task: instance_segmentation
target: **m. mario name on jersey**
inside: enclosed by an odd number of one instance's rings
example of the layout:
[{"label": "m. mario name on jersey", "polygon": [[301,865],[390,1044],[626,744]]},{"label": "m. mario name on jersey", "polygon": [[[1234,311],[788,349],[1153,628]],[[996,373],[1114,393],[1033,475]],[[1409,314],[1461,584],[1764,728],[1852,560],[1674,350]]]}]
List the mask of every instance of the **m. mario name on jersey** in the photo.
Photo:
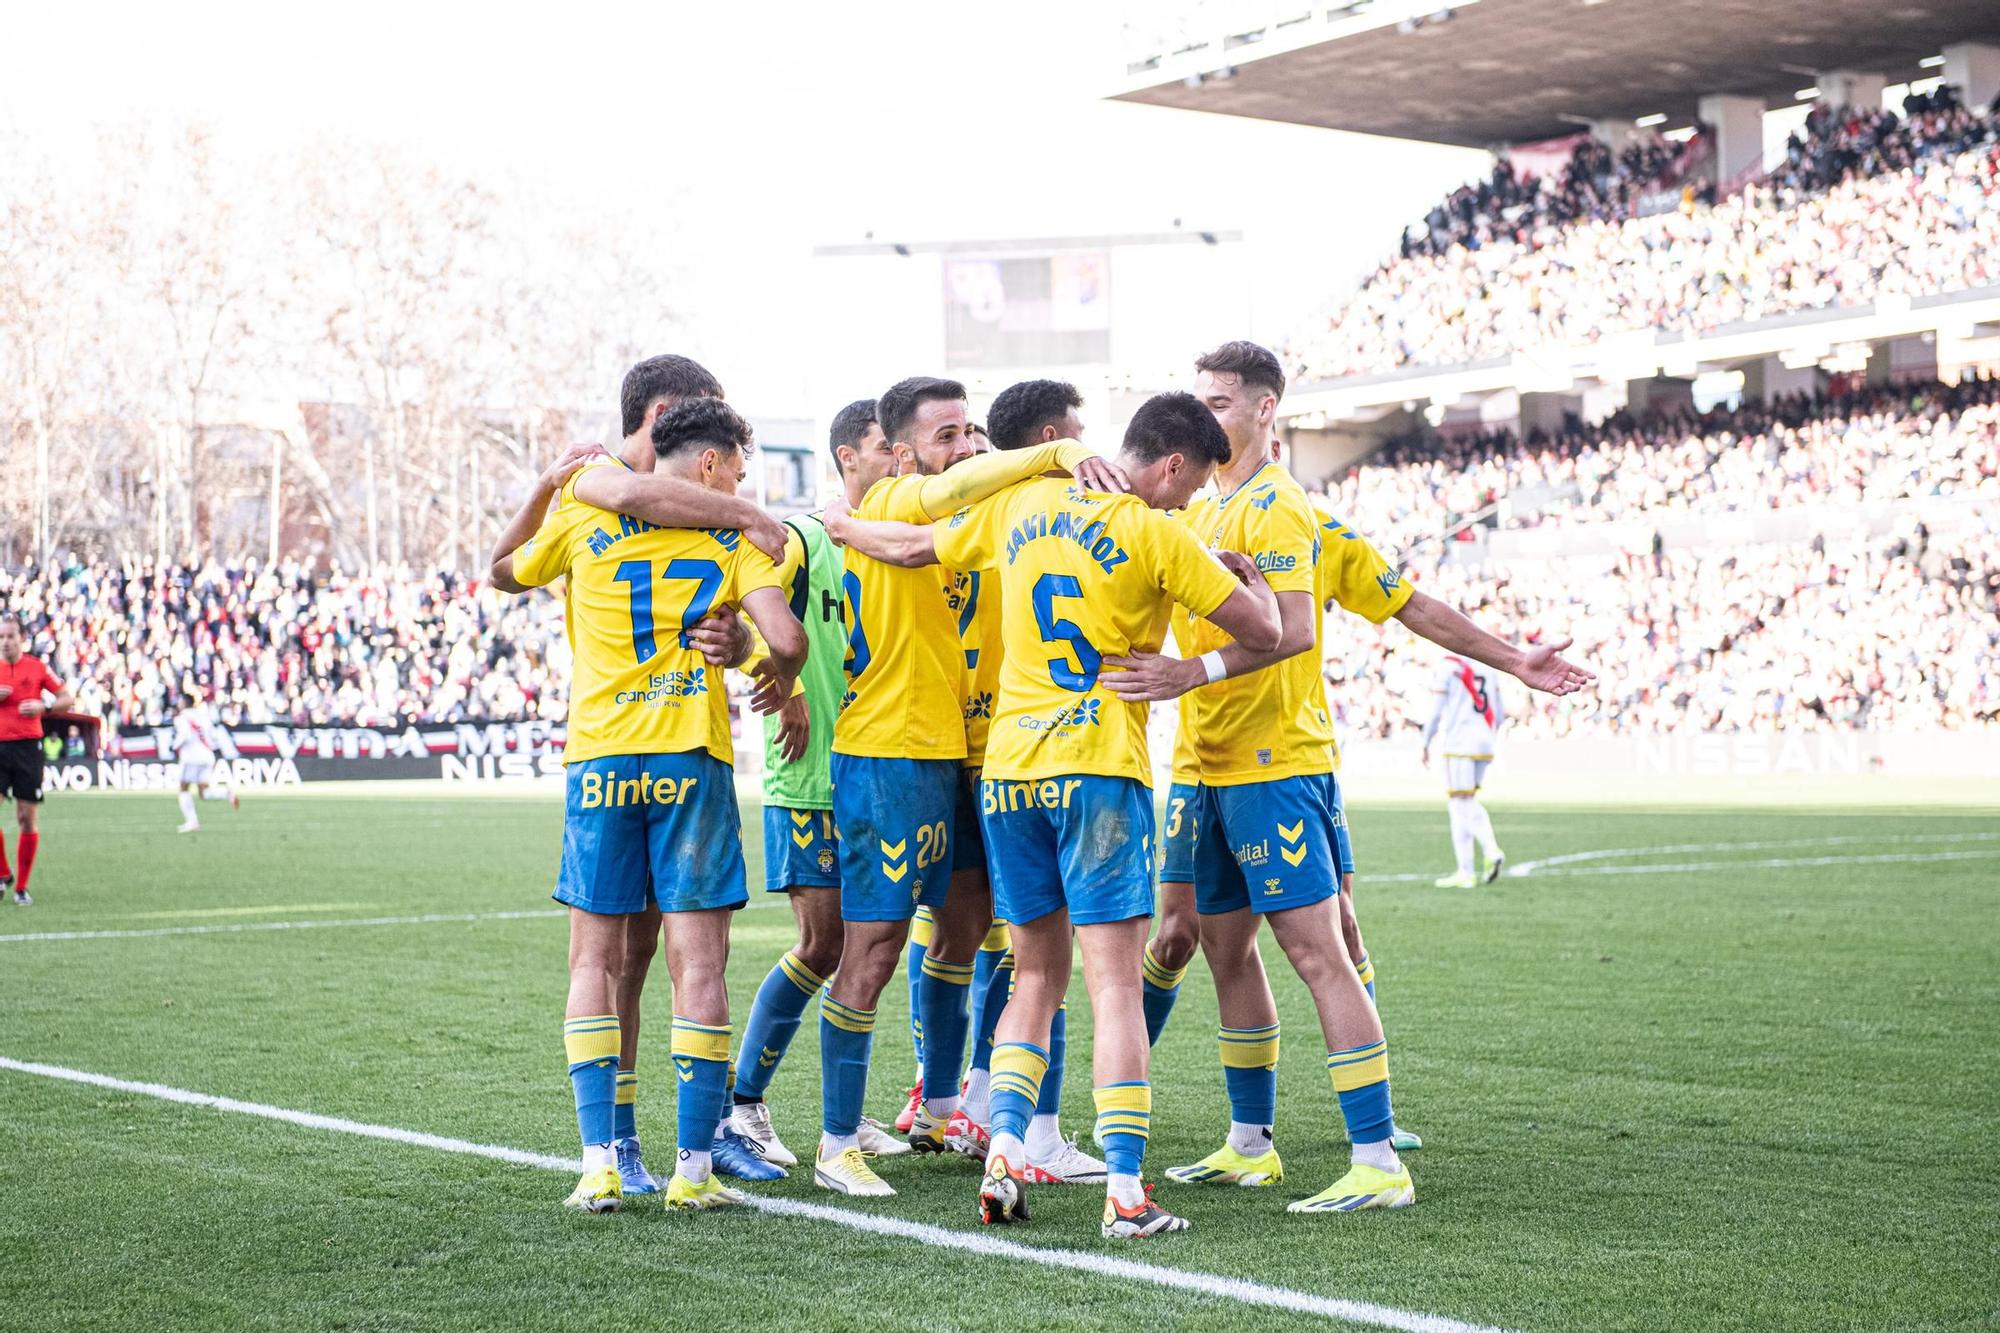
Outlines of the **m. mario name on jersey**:
[{"label": "m. mario name on jersey", "polygon": [[1005,555],[1009,565],[1014,562],[1022,548],[1030,542],[1044,538],[1066,538],[1085,548],[1106,574],[1129,559],[1128,553],[1106,534],[1104,521],[1096,520],[1084,523],[1066,510],[1051,514],[1045,512],[1028,517],[1015,526],[1008,536]]}]

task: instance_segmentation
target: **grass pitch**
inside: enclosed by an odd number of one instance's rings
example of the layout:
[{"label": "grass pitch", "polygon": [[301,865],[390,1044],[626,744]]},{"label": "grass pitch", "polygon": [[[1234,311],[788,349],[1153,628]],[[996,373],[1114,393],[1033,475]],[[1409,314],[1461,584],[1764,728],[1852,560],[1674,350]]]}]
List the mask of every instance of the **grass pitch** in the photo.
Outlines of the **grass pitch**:
[{"label": "grass pitch", "polygon": [[[1990,812],[1495,809],[1502,844],[1534,873],[1470,893],[1429,887],[1450,859],[1441,808],[1360,806],[1354,820],[1364,872],[1358,908],[1377,965],[1399,1118],[1429,1145],[1412,1159],[1419,1206],[1398,1213],[1298,1219],[1282,1205],[1335,1179],[1346,1154],[1306,996],[1269,949],[1286,1029],[1278,1136],[1290,1178],[1276,1190],[1161,1188],[1197,1226],[1188,1235],[1116,1248],[1097,1239],[1098,1189],[1035,1191],[1036,1222],[1004,1238],[1507,1328],[1977,1328],[1999,1321],[2000,1171],[1988,1153],[2000,1115],[2000,825]],[[1129,1326],[1326,1327],[1325,1320],[1092,1272],[1055,1270],[764,1212],[675,1217],[650,1206],[595,1220],[562,1211],[568,1176],[0,1070],[0,1323],[12,1328],[160,1327],[382,1329],[734,1326],[865,1330]],[[561,816],[554,797],[252,796],[239,814],[209,803],[202,835],[178,838],[169,795],[52,799],[33,909],[0,908],[0,1055],[536,1152],[572,1155],[575,1131],[560,1045],[565,923],[546,910]],[[1151,1173],[1211,1149],[1226,1119],[1208,974],[1198,962],[1156,1057]],[[883,1164],[899,1198],[848,1203],[813,1189],[807,1170],[761,1192],[975,1232],[972,1163],[901,1158]],[[792,934],[789,914],[761,889],[755,803],[746,810],[754,905],[738,919],[731,970],[734,1020]],[[670,1003],[662,967],[647,1000],[640,1125],[659,1167],[670,1162],[673,1097],[664,1048]],[[781,1134],[803,1153],[816,1136],[818,1050],[812,1013],[770,1093]],[[899,980],[884,998],[869,1109],[887,1119],[910,1078],[905,992]],[[1065,1122],[1089,1133],[1089,1021],[1077,978]],[[516,917],[365,926],[373,918],[509,912]],[[66,930],[176,932],[106,938],[18,939]]]}]

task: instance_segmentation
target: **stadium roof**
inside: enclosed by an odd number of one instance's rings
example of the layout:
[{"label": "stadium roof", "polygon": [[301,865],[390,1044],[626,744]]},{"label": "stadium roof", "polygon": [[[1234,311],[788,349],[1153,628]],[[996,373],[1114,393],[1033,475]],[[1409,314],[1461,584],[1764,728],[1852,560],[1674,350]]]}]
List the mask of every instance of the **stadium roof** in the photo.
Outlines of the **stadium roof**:
[{"label": "stadium roof", "polygon": [[1524,142],[1571,133],[1589,121],[1665,114],[1676,125],[1692,121],[1699,97],[1710,92],[1757,96],[1773,107],[1796,103],[1821,73],[1844,69],[1883,75],[1893,84],[1935,74],[1918,63],[1956,42],[2000,39],[2000,4],[1993,0],[1457,0],[1379,0],[1333,5],[1300,3],[1271,7],[1280,17],[1248,33],[1196,35],[1153,54],[1137,51],[1117,98],[1143,103],[1475,147]]}]

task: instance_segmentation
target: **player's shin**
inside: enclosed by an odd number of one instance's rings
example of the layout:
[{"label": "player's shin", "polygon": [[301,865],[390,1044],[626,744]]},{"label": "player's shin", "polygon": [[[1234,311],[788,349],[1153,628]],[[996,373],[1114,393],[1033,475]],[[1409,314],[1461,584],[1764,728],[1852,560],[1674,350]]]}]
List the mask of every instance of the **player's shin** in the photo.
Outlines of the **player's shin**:
[{"label": "player's shin", "polygon": [[974,1035],[971,1062],[966,1081],[964,1111],[977,1123],[986,1124],[990,1117],[990,1090],[991,1062],[997,1028],[1006,1008],[1014,980],[1014,959],[1010,949],[998,952],[991,964],[988,978],[982,988],[976,969],[989,955],[984,949],[975,964],[974,998],[976,1007],[972,1022]]},{"label": "player's shin", "polygon": [[1000,1157],[1017,1169],[1025,1160],[1025,1138],[1039,1098],[1040,1086],[1049,1066],[1049,1053],[1044,1047],[1022,1042],[1001,1042],[994,1047],[991,1088],[991,1144],[988,1158]]},{"label": "player's shin", "polygon": [[1280,1051],[1280,1028],[1275,1023],[1262,1027],[1242,1029],[1219,1027],[1218,1042],[1231,1114],[1228,1145],[1234,1152],[1253,1158],[1271,1151],[1276,1103],[1276,1068]]},{"label": "player's shin", "polygon": [[819,1156],[823,1159],[855,1146],[864,1102],[876,1013],[875,1009],[862,1010],[840,1003],[829,992],[822,994],[820,1028],[822,1057],[823,1135]]},{"label": "player's shin", "polygon": [[564,1023],[564,1041],[586,1171],[614,1165],[615,1114],[618,1047],[618,1027],[616,1015],[605,1014],[567,1018]]},{"label": "player's shin", "polygon": [[711,1147],[726,1094],[731,1030],[728,1025],[702,1024],[675,1014],[672,1021],[671,1054],[678,1085],[676,1174],[697,1184],[707,1180],[711,1170]]},{"label": "player's shin", "polygon": [[1047,1068],[1039,1086],[1035,1111],[1025,1140],[1030,1160],[1039,1160],[1059,1150],[1062,1145],[1059,1116],[1066,1059],[1067,1001],[1059,1005],[1051,1024]]},{"label": "player's shin", "polygon": [[636,1104],[638,1088],[638,1074],[636,1070],[618,1070],[616,1074],[616,1093],[614,1107],[614,1137],[619,1140],[636,1138]]},{"label": "player's shin", "polygon": [[1365,953],[1354,964],[1356,972],[1371,1002],[1375,1002],[1375,971],[1370,956]]},{"label": "player's shin", "polygon": [[1151,1098],[1150,1083],[1144,1080],[1127,1080],[1099,1086],[1093,1091],[1096,1108],[1095,1138],[1105,1153],[1108,1192],[1115,1201],[1130,1208],[1141,1204],[1145,1198],[1141,1177],[1145,1150],[1149,1134]]},{"label": "player's shin", "polygon": [[24,831],[19,835],[18,848],[19,871],[15,887],[17,895],[25,895],[28,890],[39,847],[40,833]]},{"label": "player's shin", "polygon": [[922,962],[919,995],[924,1041],[921,1067],[926,1105],[932,1117],[947,1118],[959,1105],[960,1072],[964,1066],[966,1035],[969,1017],[968,998],[974,971],[974,963],[952,963],[927,955]]},{"label": "player's shin", "polygon": [[1158,962],[1149,943],[1142,957],[1142,1003],[1149,1046],[1156,1044],[1174,1008],[1189,965],[1185,963],[1177,968],[1169,968]]},{"label": "player's shin", "polygon": [[1398,1170],[1399,1160],[1390,1141],[1394,1129],[1390,1095],[1386,1039],[1327,1054],[1327,1068],[1345,1122],[1355,1162],[1386,1171]]},{"label": "player's shin", "polygon": [[758,990],[745,1023],[734,1097],[739,1102],[761,1101],[772,1076],[802,1024],[805,1009],[826,984],[826,979],[806,968],[795,952],[787,952],[772,969]]}]

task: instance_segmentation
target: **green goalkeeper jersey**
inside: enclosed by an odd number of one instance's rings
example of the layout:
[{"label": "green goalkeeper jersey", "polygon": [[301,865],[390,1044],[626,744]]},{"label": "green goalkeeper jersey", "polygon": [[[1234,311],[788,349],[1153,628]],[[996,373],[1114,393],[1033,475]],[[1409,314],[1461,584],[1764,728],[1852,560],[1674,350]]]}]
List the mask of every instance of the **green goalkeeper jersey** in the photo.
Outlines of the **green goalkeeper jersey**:
[{"label": "green goalkeeper jersey", "polygon": [[847,644],[841,593],[842,558],[818,514],[800,514],[784,522],[790,533],[780,574],[793,611],[804,626],[809,646],[807,661],[799,679],[806,700],[811,732],[805,754],[795,762],[786,762],[779,754],[776,717],[765,717],[765,804],[792,809],[831,810],[832,801],[829,757],[834,724],[846,685],[844,666]]}]

